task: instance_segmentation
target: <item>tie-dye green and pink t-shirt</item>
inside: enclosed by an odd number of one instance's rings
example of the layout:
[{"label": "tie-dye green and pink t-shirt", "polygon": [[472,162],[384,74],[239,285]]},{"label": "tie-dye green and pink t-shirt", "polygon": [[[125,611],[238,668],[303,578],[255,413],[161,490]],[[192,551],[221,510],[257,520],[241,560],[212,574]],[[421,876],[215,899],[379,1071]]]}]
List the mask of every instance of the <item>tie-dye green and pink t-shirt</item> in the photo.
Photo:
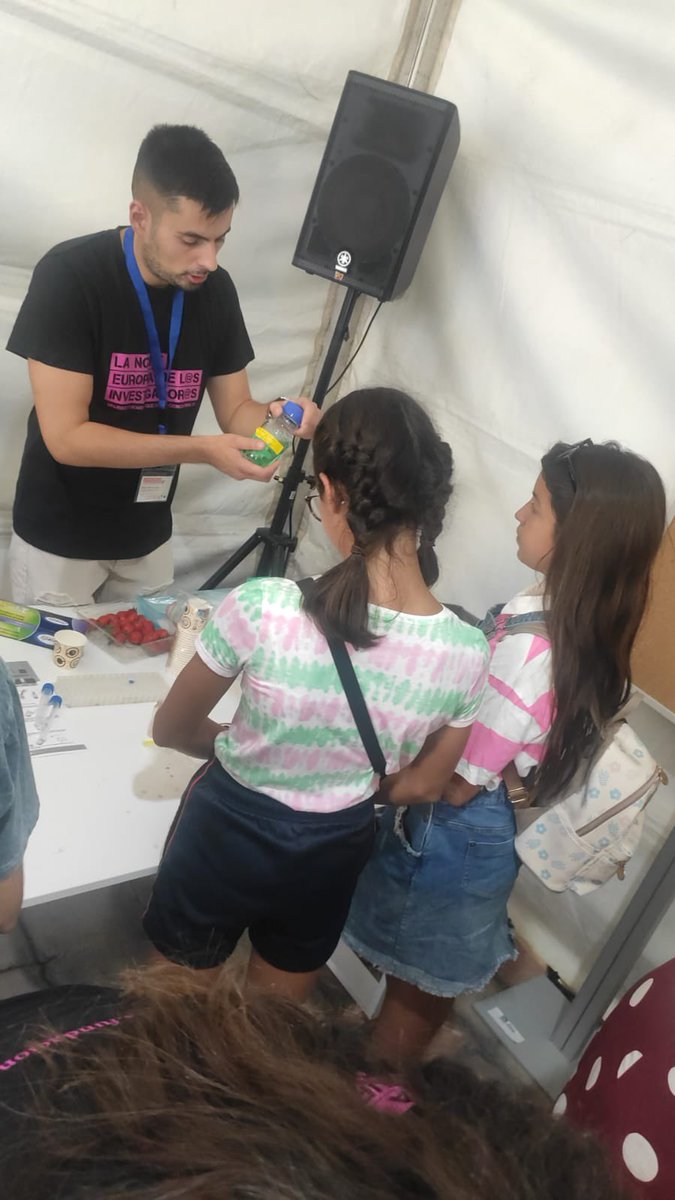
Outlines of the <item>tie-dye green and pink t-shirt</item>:
[{"label": "tie-dye green and pink t-shirt", "polygon": [[[256,577],[230,592],[198,640],[197,651],[204,663],[216,673],[230,678],[241,673],[241,700],[229,729],[216,738],[215,753],[226,771],[245,786],[268,795],[299,811],[333,812],[353,806],[373,794],[378,784],[358,733],[326,640],[302,608],[302,594],[292,580]],[[479,708],[487,675],[488,647],[482,634],[445,609],[434,615],[412,615],[370,605],[369,628],[381,638],[372,648],[349,650],[390,774],[412,762],[428,736],[444,726],[470,726]]]}]

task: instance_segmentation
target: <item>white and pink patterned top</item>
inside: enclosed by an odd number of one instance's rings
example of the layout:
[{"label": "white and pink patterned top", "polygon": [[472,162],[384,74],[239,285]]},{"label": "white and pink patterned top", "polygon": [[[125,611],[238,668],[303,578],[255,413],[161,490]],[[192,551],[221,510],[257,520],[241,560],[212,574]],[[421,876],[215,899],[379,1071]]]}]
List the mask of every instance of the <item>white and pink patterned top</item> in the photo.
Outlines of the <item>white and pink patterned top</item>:
[{"label": "white and pink patterned top", "polygon": [[[232,591],[212,617],[196,644],[197,653],[212,671],[228,678],[241,674],[241,699],[230,728],[216,738],[215,754],[227,772],[245,786],[264,793],[299,811],[332,812],[351,807],[374,793],[377,783],[357,729],[325,638],[302,609],[302,595],[297,585],[287,579],[254,578]],[[386,760],[388,775],[411,763],[429,735],[445,726],[470,726],[480,705],[490,654],[483,634],[445,609],[427,616],[406,614],[369,604],[369,627],[380,638],[373,647],[349,652]]]},{"label": "white and pink patterned top", "polygon": [[505,605],[496,620],[496,632],[489,639],[491,654],[488,684],[462,758],[456,772],[471,784],[493,791],[500,784],[503,767],[513,760],[520,775],[524,776],[541,762],[554,713],[554,701],[550,643],[545,637],[527,632],[502,636],[507,617],[535,612],[543,606],[541,583],[517,595]]}]

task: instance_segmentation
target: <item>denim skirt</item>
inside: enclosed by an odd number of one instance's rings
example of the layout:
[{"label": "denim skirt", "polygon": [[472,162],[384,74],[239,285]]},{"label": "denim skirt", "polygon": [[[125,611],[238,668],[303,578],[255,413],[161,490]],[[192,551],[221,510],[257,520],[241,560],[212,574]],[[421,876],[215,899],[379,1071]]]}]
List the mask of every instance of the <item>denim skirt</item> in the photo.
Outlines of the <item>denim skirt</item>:
[{"label": "denim skirt", "polygon": [[517,876],[518,860],[514,847],[515,819],[503,784],[494,791],[481,790],[465,807],[454,807],[444,802],[407,808],[388,808],[381,812],[373,854],[358,880],[343,938],[354,951],[375,966],[432,994],[449,997],[484,988],[503,962],[516,956],[507,916],[507,902]]}]

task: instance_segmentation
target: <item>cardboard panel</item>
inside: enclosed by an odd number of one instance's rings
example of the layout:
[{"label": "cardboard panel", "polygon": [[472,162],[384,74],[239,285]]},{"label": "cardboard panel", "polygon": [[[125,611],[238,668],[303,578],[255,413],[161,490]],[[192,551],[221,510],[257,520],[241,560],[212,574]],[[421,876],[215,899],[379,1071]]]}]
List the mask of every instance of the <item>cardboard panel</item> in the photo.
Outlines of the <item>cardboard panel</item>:
[{"label": "cardboard panel", "polygon": [[633,659],[634,684],[675,714],[675,519],[667,530],[655,565],[652,594],[646,615],[637,639]]}]

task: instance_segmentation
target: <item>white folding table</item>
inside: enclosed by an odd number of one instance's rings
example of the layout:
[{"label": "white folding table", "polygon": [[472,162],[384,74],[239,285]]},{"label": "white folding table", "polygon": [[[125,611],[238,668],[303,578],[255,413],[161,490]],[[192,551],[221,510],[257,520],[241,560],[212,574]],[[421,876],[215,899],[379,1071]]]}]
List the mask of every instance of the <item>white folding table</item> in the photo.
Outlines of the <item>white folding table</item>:
[{"label": "white folding table", "polygon": [[[68,729],[86,749],[32,758],[40,800],[40,817],[29,843],[25,859],[25,905],[34,905],[155,873],[163,844],[182,792],[198,764],[196,760],[171,751],[145,745],[154,706],[150,703],[65,709]],[[150,657],[138,649],[106,648],[91,638],[77,673],[126,674],[130,676],[147,671],[166,672],[167,656]],[[6,662],[28,660],[41,682],[53,682],[58,690],[59,673],[47,649],[2,638],[0,653]],[[235,684],[216,709],[217,719],[228,720],[235,710],[240,690]]]}]

